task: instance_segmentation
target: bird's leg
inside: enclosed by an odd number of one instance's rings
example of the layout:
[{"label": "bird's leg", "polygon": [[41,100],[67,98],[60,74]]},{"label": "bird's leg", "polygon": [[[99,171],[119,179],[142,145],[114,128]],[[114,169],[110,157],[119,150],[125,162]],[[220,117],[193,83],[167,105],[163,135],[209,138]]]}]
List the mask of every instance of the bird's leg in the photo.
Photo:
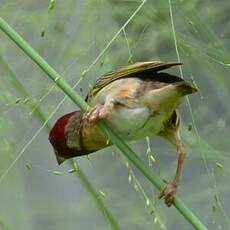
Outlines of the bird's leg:
[{"label": "bird's leg", "polygon": [[114,106],[114,102],[111,100],[109,100],[104,103],[106,104],[100,105],[102,104],[97,105],[90,110],[89,112],[85,113],[83,118],[88,124],[93,125],[97,123],[100,119],[107,119],[109,117]]},{"label": "bird's leg", "polygon": [[182,173],[185,157],[185,148],[183,142],[181,140],[177,140],[177,141],[176,145],[177,143],[178,160],[176,174],[174,178],[173,183],[179,185],[179,181]]},{"label": "bird's leg", "polygon": [[184,145],[179,136],[179,134],[177,134],[175,140],[173,141],[174,143],[177,147],[178,157],[177,168],[175,176],[173,180],[166,186],[164,190],[160,193],[159,198],[163,198],[164,197],[166,205],[169,207],[172,205],[174,197],[178,189],[179,185],[179,183],[183,168],[185,157],[185,149]]}]

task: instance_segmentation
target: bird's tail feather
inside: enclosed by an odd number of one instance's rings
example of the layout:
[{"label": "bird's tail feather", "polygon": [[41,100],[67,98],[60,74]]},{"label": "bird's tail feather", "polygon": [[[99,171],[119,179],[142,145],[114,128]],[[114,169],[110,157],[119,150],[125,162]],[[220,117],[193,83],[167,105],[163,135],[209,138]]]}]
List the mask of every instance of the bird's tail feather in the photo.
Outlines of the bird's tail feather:
[{"label": "bird's tail feather", "polygon": [[185,81],[182,81],[178,82],[174,83],[174,84],[177,88],[182,94],[183,96],[194,93],[198,91],[197,87],[194,86],[190,83]]}]

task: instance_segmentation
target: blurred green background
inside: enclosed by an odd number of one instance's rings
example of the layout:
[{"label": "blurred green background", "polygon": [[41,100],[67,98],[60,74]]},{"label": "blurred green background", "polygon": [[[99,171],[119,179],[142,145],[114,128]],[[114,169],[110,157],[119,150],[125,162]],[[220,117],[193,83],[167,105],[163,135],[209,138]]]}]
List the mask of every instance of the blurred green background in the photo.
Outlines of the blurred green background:
[{"label": "blurred green background", "polygon": [[[230,161],[229,157],[230,89],[229,71],[230,65],[230,18],[229,14],[230,6],[228,1],[175,0],[171,2],[173,21],[170,15],[170,1],[150,0],[144,2],[135,0],[68,0],[64,1],[26,0],[0,0],[0,15],[13,27],[73,86],[80,78],[76,91],[85,97],[89,88],[100,75],[114,68],[131,62],[153,60],[178,61],[175,46],[176,42],[181,60],[184,64],[182,68],[184,78],[195,83],[199,88],[199,93],[190,97],[180,107],[183,123],[181,130],[187,149],[187,156],[185,168],[178,195],[209,229],[230,229],[230,206],[229,191]],[[51,146],[48,141],[48,130],[44,127],[31,143],[27,144],[43,124],[39,111],[48,118],[64,96],[35,64],[1,32],[0,37],[0,200],[0,229],[36,230],[79,229],[110,229],[110,225],[78,175],[67,173],[71,167],[68,163],[58,166]],[[179,229],[188,230],[193,228],[174,207],[168,208],[157,199],[158,193],[145,177],[122,157],[114,146],[86,157],[81,157],[77,159],[79,165],[119,225],[121,229]],[[151,154],[145,139],[130,144],[148,166],[163,178],[169,180],[175,172],[177,155],[174,147],[159,138],[150,138]],[[52,125],[59,116],[76,109],[75,105],[67,98],[50,120]],[[175,68],[169,71],[180,76],[179,68]],[[172,22],[174,23],[176,39],[173,35]],[[116,34],[126,22],[125,29]],[[135,10],[139,7],[138,13],[134,15]],[[13,167],[9,168],[14,161]]]}]

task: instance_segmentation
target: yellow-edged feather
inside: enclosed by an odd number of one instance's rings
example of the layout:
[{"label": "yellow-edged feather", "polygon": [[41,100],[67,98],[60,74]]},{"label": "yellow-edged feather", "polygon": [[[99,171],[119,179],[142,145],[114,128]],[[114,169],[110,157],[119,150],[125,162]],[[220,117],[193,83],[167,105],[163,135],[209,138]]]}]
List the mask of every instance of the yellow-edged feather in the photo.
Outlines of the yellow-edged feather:
[{"label": "yellow-edged feather", "polygon": [[139,73],[146,70],[152,70],[153,72],[157,72],[171,67],[173,66],[180,65],[183,63],[169,62],[153,61],[150,61],[146,62],[138,62],[130,65],[124,66],[109,72],[103,75],[98,79],[97,80],[95,84],[88,94],[86,99],[87,101],[91,99],[93,97],[104,87],[114,81],[118,79],[128,77],[134,74]]}]

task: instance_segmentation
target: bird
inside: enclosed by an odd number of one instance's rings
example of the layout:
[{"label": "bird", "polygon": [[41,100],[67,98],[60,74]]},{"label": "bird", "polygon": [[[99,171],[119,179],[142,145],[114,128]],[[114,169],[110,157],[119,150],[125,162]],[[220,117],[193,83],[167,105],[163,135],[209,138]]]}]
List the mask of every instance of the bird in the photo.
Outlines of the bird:
[{"label": "bird", "polygon": [[181,121],[180,115],[178,108],[184,96],[197,92],[197,87],[181,78],[164,71],[170,68],[182,65],[182,63],[176,62],[150,61],[145,62],[138,62],[117,68],[105,74],[96,80],[95,84],[89,91],[85,100],[88,104],[90,109],[85,112],[78,110],[66,114],[58,119],[51,130],[49,136],[49,140],[53,147],[59,165],[67,159],[92,153],[105,148],[112,144],[98,126],[98,122],[103,119],[106,124],[119,136],[126,141],[134,141],[147,136],[160,136],[175,146],[177,150],[177,166],[174,178],[166,186],[159,194],[159,198],[164,198],[166,204],[169,208],[173,203],[174,197],[178,189],[185,158],[185,146],[180,135],[179,128]]}]

